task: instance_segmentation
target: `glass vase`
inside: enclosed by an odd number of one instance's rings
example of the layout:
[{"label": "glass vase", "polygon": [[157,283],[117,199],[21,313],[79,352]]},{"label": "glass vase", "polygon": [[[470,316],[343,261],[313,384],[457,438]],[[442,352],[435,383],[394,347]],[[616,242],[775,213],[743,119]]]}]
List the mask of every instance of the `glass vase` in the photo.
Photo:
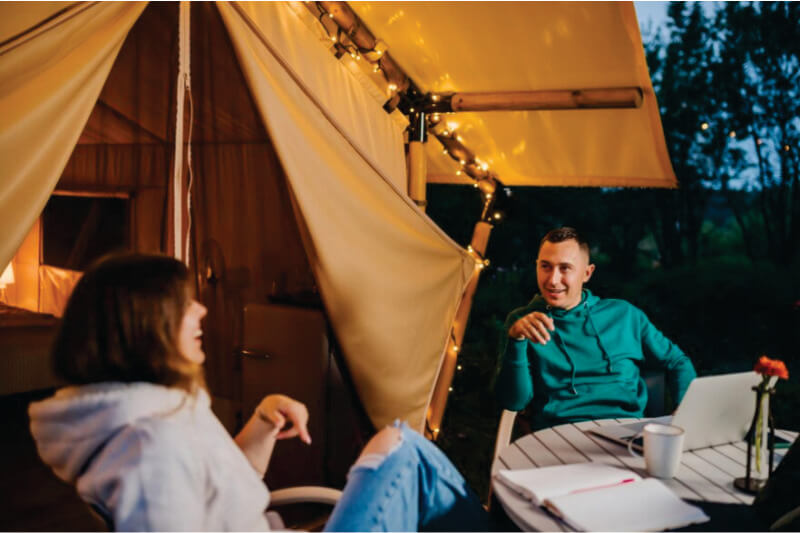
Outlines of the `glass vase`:
[{"label": "glass vase", "polygon": [[744,477],[735,479],[734,484],[736,488],[751,494],[756,494],[764,485],[772,472],[774,455],[774,426],[770,410],[770,400],[776,389],[759,386],[754,387],[756,405],[754,416],[747,437],[747,449],[746,472]]}]

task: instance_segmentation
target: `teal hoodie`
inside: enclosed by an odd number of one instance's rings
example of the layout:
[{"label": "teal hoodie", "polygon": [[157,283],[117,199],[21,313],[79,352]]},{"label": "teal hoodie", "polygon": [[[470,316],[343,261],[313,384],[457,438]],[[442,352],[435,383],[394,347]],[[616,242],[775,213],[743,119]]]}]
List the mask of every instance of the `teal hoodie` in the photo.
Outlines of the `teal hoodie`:
[{"label": "teal hoodie", "polygon": [[553,319],[555,328],[548,343],[542,346],[525,339],[518,341],[507,337],[495,389],[498,401],[504,409],[520,411],[533,399],[536,427],[546,427],[562,423],[605,418],[642,417],[647,400],[647,388],[639,373],[642,365],[662,367],[665,371],[672,396],[679,402],[696,373],[690,360],[679,348],[654,327],[643,312],[626,301],[613,299],[601,299],[584,288],[580,304],[570,310],[552,309],[538,293],[529,304],[510,313],[505,324],[505,332],[519,318],[534,311],[541,311]]}]

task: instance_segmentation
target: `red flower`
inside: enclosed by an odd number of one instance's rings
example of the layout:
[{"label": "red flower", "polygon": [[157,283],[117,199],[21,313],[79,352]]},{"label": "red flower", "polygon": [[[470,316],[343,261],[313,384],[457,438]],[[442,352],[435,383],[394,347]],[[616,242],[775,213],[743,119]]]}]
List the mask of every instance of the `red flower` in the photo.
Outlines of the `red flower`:
[{"label": "red flower", "polygon": [[761,356],[756,364],[755,363],[754,371],[765,376],[776,376],[782,379],[788,379],[789,375],[788,371],[783,361],[775,359],[776,360],[770,359],[765,356]]}]

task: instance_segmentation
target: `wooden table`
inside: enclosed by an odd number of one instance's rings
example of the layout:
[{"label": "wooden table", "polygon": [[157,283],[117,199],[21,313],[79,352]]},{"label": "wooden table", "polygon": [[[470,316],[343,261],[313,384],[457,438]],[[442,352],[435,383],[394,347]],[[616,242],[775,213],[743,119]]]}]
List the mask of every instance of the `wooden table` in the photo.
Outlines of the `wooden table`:
[{"label": "wooden table", "polygon": [[[563,425],[538,431],[518,439],[501,452],[492,466],[492,487],[495,495],[512,521],[523,531],[565,531],[569,529],[561,522],[524,499],[511,489],[494,479],[495,472],[499,469],[518,469],[587,462],[592,461],[630,469],[643,477],[647,477],[643,458],[630,456],[626,447],[583,431],[595,426],[635,421],[635,419],[590,421]],[[683,499],[712,502],[750,505],[754,498],[733,488],[733,480],[745,474],[747,444],[743,442],[716,446],[684,453],[677,475],[664,483]],[[796,432],[776,430],[776,434],[791,441],[798,437]],[[787,450],[775,450],[775,463],[776,467]]]}]

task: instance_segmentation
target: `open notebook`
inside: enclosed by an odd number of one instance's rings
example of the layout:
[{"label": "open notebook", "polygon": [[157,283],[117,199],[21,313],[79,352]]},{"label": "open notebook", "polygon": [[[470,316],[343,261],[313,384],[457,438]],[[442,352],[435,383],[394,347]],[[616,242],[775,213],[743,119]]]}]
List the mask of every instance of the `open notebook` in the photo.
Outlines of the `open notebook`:
[{"label": "open notebook", "polygon": [[496,478],[536,505],[542,506],[565,522],[570,527],[579,531],[655,531],[678,528],[689,524],[706,522],[710,519],[702,510],[683,501],[657,479],[643,479],[632,471],[597,463],[583,463],[540,468],[498,471]]}]

